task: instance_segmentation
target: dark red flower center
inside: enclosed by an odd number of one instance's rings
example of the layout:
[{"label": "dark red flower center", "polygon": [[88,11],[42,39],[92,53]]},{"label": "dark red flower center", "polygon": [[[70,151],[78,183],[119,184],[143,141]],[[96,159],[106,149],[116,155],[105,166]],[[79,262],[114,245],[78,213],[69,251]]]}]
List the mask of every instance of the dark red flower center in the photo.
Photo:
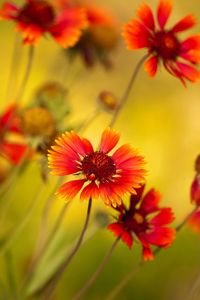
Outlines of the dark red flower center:
[{"label": "dark red flower center", "polygon": [[90,154],[83,158],[82,165],[81,167],[83,172],[87,179],[92,180],[97,180],[101,182],[108,182],[112,180],[112,176],[116,174],[116,167],[112,157],[111,157],[104,153],[99,151]]},{"label": "dark red flower center", "polygon": [[179,55],[180,49],[180,44],[174,33],[169,31],[170,32],[159,31],[161,32],[156,32],[154,37],[152,41],[152,45],[151,48],[152,52],[155,52],[164,59],[168,60],[169,59],[174,59]]},{"label": "dark red flower center", "polygon": [[145,232],[148,228],[148,223],[146,219],[145,215],[143,215],[142,211],[136,209],[134,212],[128,211],[126,211],[125,215],[124,213],[121,219],[124,223],[127,230],[131,232],[131,231],[136,233],[137,234],[142,233],[140,232]]},{"label": "dark red flower center", "polygon": [[37,0],[31,0],[22,8],[18,16],[18,20],[21,22],[28,24],[35,24],[44,29],[48,29],[53,24],[55,17],[55,13],[53,7],[47,2],[42,0],[35,1]]}]

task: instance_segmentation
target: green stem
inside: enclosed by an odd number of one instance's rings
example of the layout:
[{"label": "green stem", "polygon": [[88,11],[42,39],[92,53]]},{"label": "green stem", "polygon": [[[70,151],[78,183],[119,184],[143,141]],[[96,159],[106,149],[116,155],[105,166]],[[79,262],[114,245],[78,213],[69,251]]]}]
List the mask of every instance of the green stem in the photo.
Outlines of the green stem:
[{"label": "green stem", "polygon": [[92,199],[90,199],[88,203],[88,205],[86,217],[84,225],[78,240],[75,246],[71,252],[68,257],[66,257],[65,261],[59,266],[57,270],[48,280],[40,289],[34,292],[34,295],[43,295],[44,297],[43,299],[47,300],[51,299],[53,293],[58,283],[60,278],[64,272],[67,268],[73,258],[79,249],[81,245],[87,229],[89,221],[91,211],[92,203]]},{"label": "green stem", "polygon": [[144,55],[139,61],[136,66],[134,70],[128,85],[124,93],[118,106],[113,115],[109,126],[110,126],[112,129],[114,125],[118,117],[118,116],[122,109],[125,105],[127,101],[131,91],[133,85],[136,79],[141,67],[146,59],[147,59],[148,55]]},{"label": "green stem", "polygon": [[[138,272],[144,264],[144,263],[145,262],[141,261],[134,270],[129,273],[121,280],[118,283],[105,299],[106,300],[112,300],[116,298],[116,297],[119,293]],[[195,207],[183,220],[180,224],[178,224],[176,228],[175,227],[177,233],[181,230],[188,221],[193,214],[198,208],[199,207]],[[153,253],[154,255],[155,256],[159,254],[162,249],[163,248],[156,248]]]},{"label": "green stem", "polygon": [[114,242],[106,255],[103,259],[101,263],[97,269],[92,275],[82,288],[80,289],[76,295],[71,298],[71,300],[78,300],[82,298],[82,297],[85,293],[93,284],[102,272],[106,266],[110,258],[120,239],[118,236]]},{"label": "green stem", "polygon": [[28,81],[32,67],[33,60],[34,54],[34,46],[30,45],[29,47],[28,60],[24,76],[21,84],[16,97],[15,101],[17,102],[21,101],[24,95],[25,91]]}]

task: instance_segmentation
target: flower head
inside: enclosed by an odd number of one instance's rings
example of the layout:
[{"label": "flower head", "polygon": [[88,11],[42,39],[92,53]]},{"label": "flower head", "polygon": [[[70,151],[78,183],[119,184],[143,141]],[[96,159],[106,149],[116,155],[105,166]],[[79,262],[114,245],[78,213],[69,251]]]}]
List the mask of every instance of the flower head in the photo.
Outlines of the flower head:
[{"label": "flower head", "polygon": [[17,25],[17,30],[21,32],[23,36],[23,40],[25,44],[36,44],[41,36],[47,33],[49,34],[64,48],[73,46],[77,42],[81,35],[81,31],[87,24],[86,16],[84,10],[80,8],[67,8],[59,12],[57,12],[53,6],[49,2],[45,0],[26,0],[24,5],[22,7],[18,7],[10,2],[5,2],[0,10],[0,18],[16,21]]},{"label": "flower head", "polygon": [[[63,176],[71,174],[75,175],[76,179],[65,183],[58,189],[58,194],[62,196],[67,200],[74,198],[81,190],[80,199],[99,198],[103,200],[106,204],[115,206],[121,204],[121,197],[126,193],[134,193],[135,188],[139,187],[144,180],[145,173],[144,166],[144,158],[128,145],[124,145],[120,147],[111,155],[110,152],[116,145],[119,139],[119,134],[110,129],[106,129],[102,135],[99,148],[95,151],[89,140],[82,137],[73,132],[66,132],[56,140],[56,145],[52,146],[52,150],[49,150],[49,166],[52,170],[52,174],[59,176]],[[80,178],[77,178],[78,174]]]},{"label": "flower head", "polygon": [[12,163],[14,164],[18,164],[23,156],[27,149],[27,146],[23,143],[9,141],[8,136],[9,133],[12,133],[18,136],[18,137],[22,136],[22,132],[20,128],[19,119],[16,112],[17,111],[17,107],[15,105],[11,105],[0,117],[0,149],[1,155],[7,159]]},{"label": "flower head", "polygon": [[137,13],[138,19],[132,19],[129,23],[125,25],[123,35],[130,50],[133,50],[141,48],[147,48],[149,57],[145,64],[145,69],[152,78],[156,74],[159,62],[162,61],[165,68],[169,73],[181,80],[185,86],[185,79],[194,82],[200,78],[200,72],[193,66],[200,62],[200,35],[194,35],[182,41],[179,40],[178,34],[192,27],[196,24],[196,20],[192,15],[188,15],[179,21],[170,29],[166,29],[165,27],[172,10],[172,5],[170,0],[160,0],[157,10],[157,18],[158,28],[156,28],[154,17],[151,9],[148,5],[142,4],[138,9]]},{"label": "flower head", "polygon": [[128,209],[123,203],[120,207],[115,208],[119,213],[117,222],[113,223],[108,226],[108,229],[112,231],[115,235],[121,237],[122,241],[127,244],[130,249],[135,239],[139,240],[142,245],[143,251],[143,260],[152,260],[154,257],[150,245],[155,245],[155,246],[164,248],[170,246],[175,237],[175,230],[171,228],[165,226],[169,224],[174,220],[174,217],[171,208],[161,208],[158,206],[161,199],[161,197],[159,193],[153,189],[152,189],[143,196],[144,186],[137,190],[137,195],[130,195],[130,205]]},{"label": "flower head", "polygon": [[85,9],[87,17],[88,26],[81,37],[78,43],[71,50],[71,55],[80,54],[86,67],[92,67],[95,63],[99,61],[106,68],[111,68],[112,64],[109,57],[109,53],[117,47],[119,39],[119,26],[118,22],[112,15],[112,14],[103,8],[83,1],[79,1],[78,3],[74,0],[58,0],[57,3],[61,8],[71,5],[71,7],[81,7]]}]

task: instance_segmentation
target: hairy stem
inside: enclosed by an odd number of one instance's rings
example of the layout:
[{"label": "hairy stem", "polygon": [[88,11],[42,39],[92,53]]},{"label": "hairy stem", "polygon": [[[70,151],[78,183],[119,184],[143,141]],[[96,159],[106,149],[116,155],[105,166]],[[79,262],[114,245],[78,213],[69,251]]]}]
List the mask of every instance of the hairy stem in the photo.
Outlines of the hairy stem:
[{"label": "hairy stem", "polygon": [[85,293],[93,284],[102,272],[106,266],[112,254],[118,243],[120,239],[118,236],[116,239],[109,250],[106,255],[103,259],[101,263],[97,269],[92,275],[82,288],[81,288],[75,296],[70,299],[72,300],[78,300],[82,298],[82,297]]},{"label": "hairy stem", "polygon": [[127,101],[131,91],[133,85],[136,79],[140,69],[144,62],[148,56],[149,55],[146,55],[142,57],[137,64],[133,72],[129,83],[124,93],[118,106],[113,115],[109,126],[112,128],[114,125],[118,117],[118,116],[122,109],[125,105]]},{"label": "hairy stem", "polygon": [[51,299],[53,293],[58,283],[60,278],[64,272],[67,268],[73,258],[79,249],[81,245],[87,229],[89,222],[92,204],[92,199],[90,198],[88,205],[86,217],[85,222],[78,240],[75,246],[71,252],[68,257],[66,257],[65,261],[61,264],[57,270],[41,288],[34,293],[35,294],[42,295],[44,296],[43,299],[47,300]]}]

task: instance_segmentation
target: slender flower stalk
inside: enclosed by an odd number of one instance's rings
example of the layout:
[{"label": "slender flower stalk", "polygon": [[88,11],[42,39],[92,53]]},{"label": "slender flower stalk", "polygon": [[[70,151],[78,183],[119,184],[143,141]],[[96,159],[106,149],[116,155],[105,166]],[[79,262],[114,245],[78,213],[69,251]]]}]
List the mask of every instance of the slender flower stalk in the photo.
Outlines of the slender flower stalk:
[{"label": "slender flower stalk", "polygon": [[30,45],[29,47],[28,58],[27,64],[22,82],[20,86],[15,100],[17,103],[22,100],[25,92],[28,81],[29,80],[32,67],[35,49],[34,50],[34,46]]},{"label": "slender flower stalk", "polygon": [[79,249],[81,245],[87,229],[89,222],[92,204],[92,198],[89,199],[86,217],[84,225],[78,240],[75,246],[69,255],[70,256],[67,256],[64,262],[60,266],[57,270],[49,279],[45,284],[45,285],[40,288],[39,290],[35,291],[34,295],[41,295],[41,293],[44,297],[42,298],[45,300],[50,300],[56,287],[63,273],[66,269],[75,255]]},{"label": "slender flower stalk", "polygon": [[82,297],[85,293],[92,285],[96,280],[102,272],[106,266],[110,258],[118,243],[120,239],[120,237],[117,237],[109,250],[106,255],[103,259],[97,270],[95,271],[86,283],[78,292],[75,296],[70,299],[73,300],[78,300],[82,298]]},{"label": "slender flower stalk", "polygon": [[[122,279],[118,282],[116,286],[111,291],[107,297],[106,296],[105,300],[112,300],[116,298],[116,297],[119,293],[128,283],[133,277],[135,275],[139,272],[141,268],[144,264],[144,261],[140,261],[136,268],[129,273]],[[196,212],[197,208],[196,206],[183,220],[182,222],[175,227],[177,233],[183,228],[193,214],[194,213]],[[162,249],[163,248],[157,248],[153,251],[153,255],[155,256],[158,254],[159,254]]]},{"label": "slender flower stalk", "polygon": [[149,55],[144,55],[139,61],[136,66],[132,75],[129,83],[122,97],[120,102],[113,115],[109,126],[110,126],[112,129],[114,125],[118,117],[118,116],[122,109],[125,105],[127,101],[131,91],[133,85],[136,79],[141,67],[148,56]]}]

